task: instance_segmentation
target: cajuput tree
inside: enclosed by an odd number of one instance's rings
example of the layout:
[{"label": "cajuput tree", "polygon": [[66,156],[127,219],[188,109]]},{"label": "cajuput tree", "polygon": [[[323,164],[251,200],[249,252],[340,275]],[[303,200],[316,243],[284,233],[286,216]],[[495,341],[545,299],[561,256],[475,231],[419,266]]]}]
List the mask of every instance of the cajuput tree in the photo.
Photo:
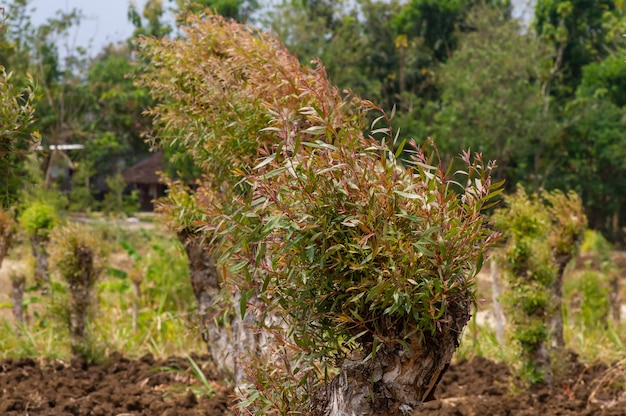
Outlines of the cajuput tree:
[{"label": "cajuput tree", "polygon": [[[237,318],[246,330],[233,346],[234,364],[244,371],[238,386],[241,414],[274,414],[353,415],[409,413],[431,398],[455,351],[470,315],[474,296],[474,278],[482,264],[484,253],[498,235],[487,228],[481,211],[501,189],[490,181],[494,164],[468,152],[460,156],[465,169],[447,176],[433,146],[400,139],[391,131],[390,118],[370,102],[341,94],[328,80],[322,64],[304,68],[278,41],[260,32],[213,15],[189,17],[179,40],[146,40],[142,50],[149,63],[140,82],[151,89],[159,104],[150,111],[157,125],[156,144],[182,148],[204,173],[191,200],[172,193],[169,217],[204,239],[204,250],[217,258],[221,296],[229,308],[221,322]],[[373,123],[370,134],[383,138],[382,143],[363,133],[367,110],[383,114]],[[409,155],[405,165],[397,159],[403,152]],[[176,200],[188,203],[188,209],[178,209]],[[229,328],[216,326],[211,329],[226,332]]]},{"label": "cajuput tree", "polygon": [[67,286],[69,290],[69,298],[66,315],[70,338],[71,351],[74,355],[90,359],[94,359],[89,333],[89,324],[93,316],[92,306],[95,299],[94,287],[102,271],[102,247],[92,232],[84,225],[77,223],[68,223],[67,225],[55,228],[51,238],[50,260],[52,268]]},{"label": "cajuput tree", "polygon": [[511,326],[512,337],[521,350],[521,365],[518,374],[523,381],[533,384],[538,382],[553,383],[557,377],[555,363],[563,358],[564,348],[562,305],[562,286],[566,268],[576,253],[587,224],[581,199],[573,192],[566,194],[559,191],[544,191],[538,194],[528,195],[521,186],[516,193],[505,197],[506,206],[498,209],[494,215],[494,222],[503,232],[506,242],[502,264],[507,286],[504,302],[507,316]]}]

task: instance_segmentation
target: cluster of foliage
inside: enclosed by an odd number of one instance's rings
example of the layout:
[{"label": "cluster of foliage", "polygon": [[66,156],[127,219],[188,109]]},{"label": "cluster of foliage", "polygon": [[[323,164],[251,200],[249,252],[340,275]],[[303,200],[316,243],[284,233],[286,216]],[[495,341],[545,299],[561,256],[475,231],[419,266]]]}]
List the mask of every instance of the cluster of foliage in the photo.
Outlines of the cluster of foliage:
[{"label": "cluster of foliage", "polygon": [[19,221],[25,232],[28,237],[39,237],[43,239],[47,239],[51,231],[59,221],[59,214],[56,207],[51,204],[39,201],[37,201],[27,206],[22,212],[19,217]]},{"label": "cluster of foliage", "polygon": [[[0,206],[6,207],[14,203],[20,187],[21,162],[27,153],[33,151],[33,146],[37,141],[37,136],[32,135],[31,128],[33,123],[34,113],[33,101],[34,95],[31,86],[21,90],[11,72],[7,73],[0,61],[0,175],[1,194]],[[32,83],[32,78],[28,80]]]},{"label": "cluster of foliage", "polygon": [[580,198],[574,193],[565,194],[555,191],[529,195],[520,187],[515,194],[505,196],[506,207],[498,209],[494,215],[494,222],[503,233],[507,241],[501,262],[506,275],[507,289],[504,302],[511,325],[513,339],[520,345],[522,360],[519,375],[525,381],[532,383],[543,381],[553,383],[553,361],[558,361],[564,345],[562,315],[562,287],[565,268],[576,253],[587,224]]},{"label": "cluster of foliage", "polygon": [[89,357],[91,346],[90,338],[88,334],[88,325],[93,315],[92,306],[94,299],[94,287],[101,273],[102,265],[102,254],[98,252],[102,245],[98,243],[97,236],[83,225],[76,223],[69,223],[64,226],[55,229],[50,242],[50,260],[53,271],[57,273],[69,288],[70,298],[68,305],[68,320],[67,324],[70,334],[70,342],[72,353],[77,356]]},{"label": "cluster of foliage", "polygon": [[[152,63],[143,70],[139,86],[150,88],[158,104],[149,111],[158,129],[155,141],[161,148],[176,147],[190,154],[195,164],[205,173],[194,196],[176,186],[169,204],[183,202],[182,208],[166,208],[175,227],[193,226],[215,244],[209,247],[227,268],[225,293],[238,292],[240,314],[255,313],[258,330],[279,316],[280,324],[262,329],[272,334],[270,349],[290,345],[286,360],[303,360],[304,369],[284,369],[280,384],[297,379],[298,386],[288,397],[267,376],[258,392],[251,394],[245,406],[258,412],[285,412],[296,409],[295,397],[311,399],[327,374],[337,372],[348,358],[359,354],[364,362],[396,354],[420,354],[430,342],[440,345],[443,364],[450,359],[469,316],[474,291],[473,279],[481,266],[483,253],[493,242],[497,234],[485,228],[482,210],[499,191],[499,184],[491,184],[492,163],[483,163],[480,155],[463,154],[464,169],[454,176],[460,183],[445,174],[434,148],[397,139],[385,114],[372,124],[372,134],[386,137],[380,142],[362,135],[366,110],[382,111],[368,101],[342,96],[329,80],[321,63],[312,68],[304,67],[274,38],[216,15],[190,16],[182,27],[184,38],[142,41],[143,56]],[[388,398],[413,407],[426,398],[433,384],[421,380],[425,387],[406,394],[399,386]],[[406,166],[398,158],[404,150]],[[380,377],[373,380],[380,384],[388,382]],[[264,365],[252,360],[251,368]]]}]

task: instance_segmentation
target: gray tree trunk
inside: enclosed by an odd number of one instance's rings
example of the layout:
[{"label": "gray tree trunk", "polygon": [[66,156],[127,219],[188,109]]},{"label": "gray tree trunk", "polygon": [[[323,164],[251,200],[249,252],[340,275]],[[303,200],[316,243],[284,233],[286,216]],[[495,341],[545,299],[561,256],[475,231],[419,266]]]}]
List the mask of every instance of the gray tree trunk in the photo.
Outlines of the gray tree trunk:
[{"label": "gray tree trunk", "polygon": [[94,262],[92,248],[82,247],[77,256],[77,262],[79,263],[80,271],[77,275],[68,280],[71,297],[69,323],[71,351],[76,356],[84,356],[88,345],[87,323],[89,318],[90,309],[92,302],[93,294],[92,292],[95,281],[96,272],[94,268]]},{"label": "gray tree trunk", "polygon": [[566,268],[572,258],[571,253],[556,253],[555,257],[558,267],[555,279],[550,288],[551,294],[551,304],[552,310],[549,323],[549,327],[551,344],[550,346],[553,351],[557,353],[564,349],[565,345],[563,331],[562,294],[563,279]]},{"label": "gray tree trunk", "polygon": [[16,323],[20,326],[24,326],[24,319],[23,298],[25,287],[26,278],[24,274],[20,271],[15,270],[11,272],[12,292],[13,305],[12,310]]},{"label": "gray tree trunk", "polygon": [[449,304],[447,312],[440,322],[439,328],[434,336],[426,335],[422,338],[417,335],[408,340],[411,349],[407,351],[399,345],[384,345],[372,360],[365,361],[360,357],[353,357],[344,361],[339,375],[319,392],[313,403],[313,415],[318,416],[353,416],[410,414],[416,409],[421,409],[424,403],[434,399],[435,389],[446,370],[459,344],[460,335],[470,318],[471,302],[460,304]]},{"label": "gray tree trunk", "polygon": [[50,280],[48,268],[48,254],[46,248],[49,239],[36,235],[31,237],[31,244],[32,252],[36,262],[35,267],[35,281],[43,293],[50,287]]},{"label": "gray tree trunk", "polygon": [[498,272],[498,265],[495,257],[490,260],[490,275],[492,286],[492,307],[495,323],[495,333],[497,341],[502,345],[504,342],[504,331],[505,319],[500,299],[501,293]]},{"label": "gray tree trunk", "polygon": [[[267,343],[266,335],[254,329],[259,327],[257,318],[254,313],[254,307],[242,319],[239,311],[240,293],[233,293],[228,305],[223,306],[220,293],[222,289],[218,272],[213,258],[207,249],[203,238],[184,231],[177,235],[183,245],[188,258],[191,284],[198,304],[198,315],[201,325],[202,337],[207,344],[208,350],[218,370],[227,376],[232,377],[235,384],[240,385],[245,377],[245,369],[250,357],[258,357]],[[225,318],[222,313],[224,306],[229,306],[232,311]],[[247,303],[255,303],[255,297],[251,297]]]}]

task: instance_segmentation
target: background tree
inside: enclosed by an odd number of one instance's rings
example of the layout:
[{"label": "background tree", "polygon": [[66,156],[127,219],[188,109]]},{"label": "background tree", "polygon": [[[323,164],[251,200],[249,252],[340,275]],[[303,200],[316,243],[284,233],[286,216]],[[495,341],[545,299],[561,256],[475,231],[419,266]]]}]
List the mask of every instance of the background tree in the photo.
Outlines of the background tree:
[{"label": "background tree", "polygon": [[485,5],[470,11],[465,23],[474,29],[461,37],[459,47],[437,72],[437,84],[441,91],[441,109],[435,116],[436,122],[434,136],[448,158],[455,154],[455,149],[469,147],[498,162],[500,178],[506,178],[510,185],[520,182],[538,188],[545,184],[553,167],[546,158],[551,150],[551,138],[557,131],[557,126],[549,107],[549,98],[544,93],[550,65],[550,50],[531,33],[521,34],[522,30],[518,21],[507,18],[500,10]]},{"label": "background tree", "polygon": [[618,6],[619,2],[611,0],[538,0],[535,7],[535,17],[534,26],[539,36],[547,42],[551,42],[554,46],[555,61],[559,70],[557,76],[558,82],[554,85],[553,92],[555,96],[560,99],[572,98],[582,79],[583,67],[591,63],[600,61],[618,49],[623,43],[621,36],[624,31],[624,11]]},{"label": "background tree", "polygon": [[[34,147],[39,140],[39,136],[33,132],[34,114],[34,94],[32,88],[28,87],[20,89],[11,73],[6,73],[5,68],[0,65],[0,165],[2,193],[0,201],[0,207],[8,207],[15,202],[21,186],[21,180],[25,174],[22,164],[25,157]],[[33,82],[31,77],[28,82]]]},{"label": "background tree", "polygon": [[210,9],[214,12],[227,18],[233,19],[241,23],[245,23],[250,21],[254,12],[258,10],[261,4],[256,0],[199,0],[195,1],[185,0],[175,0],[177,7],[177,13],[184,14],[187,12],[200,13],[206,9]]},{"label": "background tree", "polygon": [[164,16],[166,11],[162,0],[148,0],[145,4],[141,15],[133,3],[129,3],[128,16],[129,21],[135,26],[134,37],[145,36],[150,36],[160,38],[166,36],[172,32],[172,27],[164,21]]},{"label": "background tree", "polygon": [[621,227],[624,218],[623,183],[618,180],[625,168],[623,151],[624,139],[622,133],[625,101],[621,93],[622,81],[626,75],[621,56],[614,55],[599,62],[591,63],[583,68],[583,77],[576,93],[576,97],[570,101],[564,112],[567,120],[556,140],[557,149],[552,162],[556,168],[553,175],[549,177],[548,186],[563,189],[575,189],[584,200],[591,227],[602,231],[614,241],[623,238]]},{"label": "background tree", "polygon": [[85,168],[99,175],[93,175],[99,189],[106,189],[104,181],[146,157],[149,153],[149,145],[143,136],[150,130],[150,120],[142,115],[142,111],[152,103],[148,90],[135,87],[130,76],[133,72],[132,61],[132,49],[126,43],[116,46],[110,45],[91,61],[88,69],[86,80],[88,88],[86,92],[89,101],[83,118],[86,132],[85,149],[78,165],[78,169]]}]

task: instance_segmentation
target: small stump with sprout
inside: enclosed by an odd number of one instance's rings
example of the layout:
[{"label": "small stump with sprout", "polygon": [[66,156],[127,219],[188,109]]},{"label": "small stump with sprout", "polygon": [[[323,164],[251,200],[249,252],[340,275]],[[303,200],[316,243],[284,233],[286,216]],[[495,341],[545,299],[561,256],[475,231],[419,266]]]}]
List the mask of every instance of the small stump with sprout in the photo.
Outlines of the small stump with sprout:
[{"label": "small stump with sprout", "polygon": [[72,223],[56,229],[51,238],[50,259],[52,268],[68,285],[70,294],[69,313],[69,324],[70,340],[72,353],[76,356],[86,357],[90,349],[87,327],[90,318],[93,300],[93,289],[101,271],[99,264],[100,253],[99,245],[92,234],[81,224]]}]

